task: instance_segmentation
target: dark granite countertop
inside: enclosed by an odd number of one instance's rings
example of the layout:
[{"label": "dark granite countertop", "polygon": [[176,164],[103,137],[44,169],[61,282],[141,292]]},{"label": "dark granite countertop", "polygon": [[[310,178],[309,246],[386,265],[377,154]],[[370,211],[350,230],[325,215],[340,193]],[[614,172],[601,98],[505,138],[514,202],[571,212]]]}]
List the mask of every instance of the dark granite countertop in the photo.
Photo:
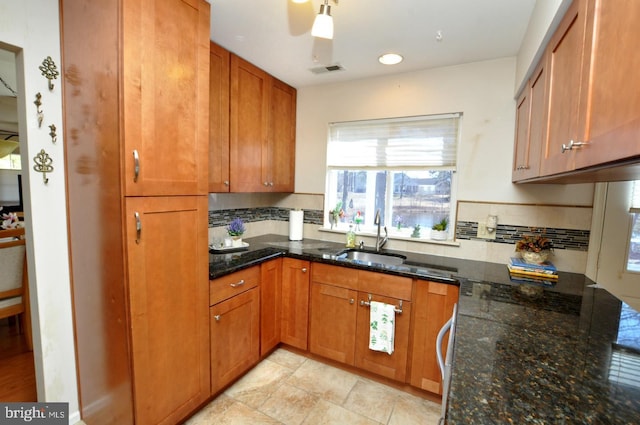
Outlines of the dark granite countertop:
[{"label": "dark granite countertop", "polygon": [[[375,267],[377,271],[461,285],[451,384],[448,397],[447,424],[640,424],[640,315],[605,290],[592,287],[593,282],[581,274],[559,272],[558,282],[551,286],[512,283],[505,265],[403,252],[390,251],[406,255],[408,265]],[[290,242],[286,236],[267,235],[246,240],[250,246],[246,251],[210,255],[210,278],[215,278],[284,255],[297,258],[349,267],[363,268],[361,264],[336,259],[336,254],[345,248],[342,244],[309,239],[299,242]]]},{"label": "dark granite countertop", "polygon": [[487,281],[462,281],[447,419],[449,424],[640,424],[640,315],[605,290],[591,287],[593,282],[579,274],[560,273],[558,283],[550,287],[499,283]]},{"label": "dark granite countertop", "polygon": [[[266,235],[244,240],[249,244],[248,248],[234,252],[214,251],[210,249],[210,258],[209,275],[211,279],[258,264],[266,260],[286,255],[290,257],[348,267],[372,270],[371,265],[353,260],[345,260],[337,259],[336,255],[347,248],[343,244],[327,241],[306,239],[302,241],[289,241],[286,236],[274,235]],[[405,264],[399,265],[387,265],[379,264],[375,266],[375,270],[397,275],[433,280],[444,283],[459,284],[456,276],[458,269],[451,259],[391,250],[383,250],[386,252],[406,256]]]}]

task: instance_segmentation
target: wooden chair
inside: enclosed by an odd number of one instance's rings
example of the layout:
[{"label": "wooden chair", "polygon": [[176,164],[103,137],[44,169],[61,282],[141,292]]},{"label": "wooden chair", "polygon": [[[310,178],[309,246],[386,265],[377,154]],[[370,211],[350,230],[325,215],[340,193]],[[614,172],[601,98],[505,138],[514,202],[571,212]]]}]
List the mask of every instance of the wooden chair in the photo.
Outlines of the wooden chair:
[{"label": "wooden chair", "polygon": [[32,342],[27,271],[24,233],[24,227],[15,229],[0,230],[0,319],[19,315],[19,327],[24,333],[28,347],[32,351]]}]

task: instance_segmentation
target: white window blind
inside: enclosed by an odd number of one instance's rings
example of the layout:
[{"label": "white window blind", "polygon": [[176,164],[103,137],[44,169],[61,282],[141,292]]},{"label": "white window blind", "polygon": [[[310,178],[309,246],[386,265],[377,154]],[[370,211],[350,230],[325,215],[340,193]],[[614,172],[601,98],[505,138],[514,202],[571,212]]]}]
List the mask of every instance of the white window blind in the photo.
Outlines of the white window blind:
[{"label": "white window blind", "polygon": [[334,123],[329,124],[329,135],[327,163],[328,167],[353,169],[364,168],[409,168],[416,167],[447,170],[455,170],[456,164],[460,114],[437,115]]},{"label": "white window blind", "polygon": [[633,181],[632,196],[630,211],[632,213],[640,213],[640,180]]}]

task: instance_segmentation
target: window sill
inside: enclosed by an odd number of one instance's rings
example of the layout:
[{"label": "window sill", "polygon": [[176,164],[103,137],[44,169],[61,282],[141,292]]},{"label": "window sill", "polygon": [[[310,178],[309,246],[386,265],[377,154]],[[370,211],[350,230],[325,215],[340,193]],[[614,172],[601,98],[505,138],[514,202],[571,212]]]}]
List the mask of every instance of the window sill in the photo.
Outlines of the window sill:
[{"label": "window sill", "polygon": [[[415,238],[408,236],[403,236],[398,234],[394,234],[390,233],[388,236],[388,240],[398,240],[417,243],[431,244],[436,245],[452,246],[459,247],[461,243],[454,240],[437,240],[426,238]],[[347,229],[332,229],[321,227],[317,229],[320,232],[339,234],[345,235],[347,233]],[[360,236],[371,237],[376,237],[375,233],[364,231],[356,232],[356,238]]]}]

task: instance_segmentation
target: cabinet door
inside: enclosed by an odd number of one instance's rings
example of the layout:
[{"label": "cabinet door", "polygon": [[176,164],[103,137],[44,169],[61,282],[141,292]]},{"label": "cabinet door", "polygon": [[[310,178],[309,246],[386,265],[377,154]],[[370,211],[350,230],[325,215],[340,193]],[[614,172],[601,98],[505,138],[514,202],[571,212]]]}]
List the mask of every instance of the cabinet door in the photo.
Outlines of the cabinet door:
[{"label": "cabinet door", "polygon": [[546,68],[546,62],[543,58],[530,79],[526,89],[519,98],[517,104],[515,154],[513,174],[513,182],[540,176],[540,164],[542,147],[547,127],[545,111],[546,107],[546,93],[547,89]]},{"label": "cabinet door", "polygon": [[269,190],[269,182],[263,178],[263,163],[269,159],[264,149],[268,142],[271,78],[267,73],[235,55],[231,54],[231,61],[230,134],[230,192],[257,192]]},{"label": "cabinet door", "polygon": [[578,121],[582,51],[583,52],[586,18],[586,0],[575,0],[568,9],[557,30],[550,41],[547,51],[547,68],[549,81],[548,104],[545,120],[549,124],[544,144],[543,159],[541,166],[541,175],[549,175],[571,170],[575,168],[574,150],[563,151],[562,146],[567,145],[572,141],[579,141]]},{"label": "cabinet door", "polygon": [[[355,366],[362,369],[402,382],[406,381],[408,346],[409,348],[409,333],[411,313],[411,302],[403,301],[402,312],[395,315],[394,350],[391,355],[384,352],[369,350],[370,328],[370,308],[362,303],[368,300],[368,293],[358,292],[358,304]],[[373,295],[372,300],[394,305],[399,305],[398,299]]]},{"label": "cabinet door", "polygon": [[124,120],[123,175],[126,196],[175,195],[207,194],[209,131],[209,4],[203,0],[138,0],[123,2],[123,84],[124,102],[121,114]]},{"label": "cabinet door", "polygon": [[526,86],[516,101],[516,127],[514,147],[514,157],[512,173],[512,181],[517,181],[523,178],[521,175],[528,165],[528,154],[529,150],[530,116],[531,105],[530,96],[530,87]]},{"label": "cabinet door", "polygon": [[296,121],[296,89],[274,78],[271,93],[270,125],[269,144],[266,152],[267,160],[263,174],[264,180],[269,183],[269,190],[277,192],[293,192],[295,176],[295,143]]},{"label": "cabinet door", "polygon": [[260,319],[259,288],[254,288],[209,308],[210,309],[211,360],[211,394],[215,394],[259,361],[259,323]]},{"label": "cabinet door", "polygon": [[350,365],[354,364],[356,322],[357,308],[355,302],[357,295],[356,291],[340,287],[312,282],[311,289],[309,344],[311,352],[336,361]]},{"label": "cabinet door", "polygon": [[282,265],[282,288],[281,341],[284,343],[303,350],[307,350],[308,346],[309,298],[309,274],[310,265],[308,261],[299,260],[290,258],[284,258]]},{"label": "cabinet door", "polygon": [[210,69],[209,78],[210,95],[209,128],[210,132],[209,157],[209,192],[229,192],[230,179],[229,172],[229,116],[230,52],[214,43],[210,42]]},{"label": "cabinet door", "polygon": [[[436,351],[436,341],[439,331],[452,315],[454,305],[458,300],[459,289],[457,286],[425,281],[416,281],[416,287],[414,301],[414,321],[412,333],[413,343],[412,347],[410,384],[433,393],[442,394],[442,384],[441,373],[437,362]],[[445,352],[448,340],[448,333],[443,342],[443,353]]]},{"label": "cabinet door", "polygon": [[581,140],[588,143],[575,152],[576,169],[640,155],[640,95],[640,57],[637,53],[637,45],[640,38],[640,1],[620,1],[590,0],[583,69],[581,105],[581,129],[585,129]]},{"label": "cabinet door", "polygon": [[208,256],[207,249],[208,205],[206,196],[169,197],[126,198],[126,220],[129,314],[131,336],[132,368],[134,379],[135,422],[141,424],[175,424],[209,397]]},{"label": "cabinet door", "polygon": [[275,259],[262,264],[261,263],[260,298],[261,313],[260,318],[261,334],[260,355],[263,356],[268,353],[280,343],[281,323],[281,299],[282,277],[282,259]]}]

